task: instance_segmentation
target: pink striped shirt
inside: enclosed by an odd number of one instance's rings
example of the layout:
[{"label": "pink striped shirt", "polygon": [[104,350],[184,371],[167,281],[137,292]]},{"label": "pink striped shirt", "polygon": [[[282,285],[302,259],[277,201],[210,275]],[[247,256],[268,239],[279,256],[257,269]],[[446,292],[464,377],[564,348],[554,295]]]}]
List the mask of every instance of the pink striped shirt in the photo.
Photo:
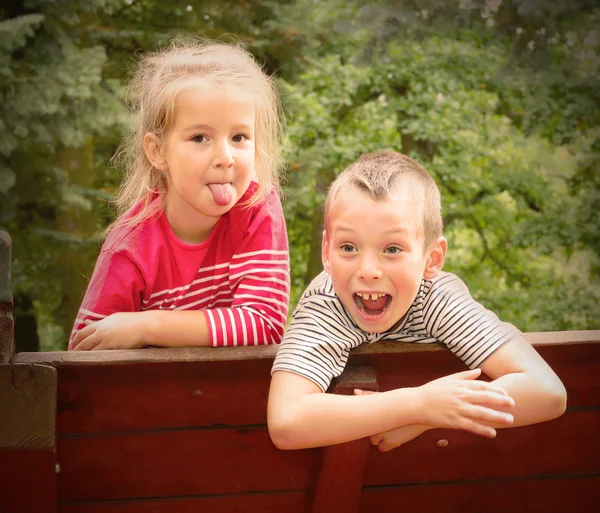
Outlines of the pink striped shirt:
[{"label": "pink striped shirt", "polygon": [[97,321],[113,313],[152,310],[204,310],[209,327],[211,346],[225,346],[276,344],[281,341],[287,317],[289,298],[289,255],[285,222],[279,197],[274,191],[261,203],[248,207],[242,205],[256,189],[257,185],[253,183],[237,205],[219,219],[207,240],[197,245],[185,244],[174,235],[164,213],[134,226],[117,226],[109,235],[103,246],[72,331],[71,338],[83,327],[86,319]]}]

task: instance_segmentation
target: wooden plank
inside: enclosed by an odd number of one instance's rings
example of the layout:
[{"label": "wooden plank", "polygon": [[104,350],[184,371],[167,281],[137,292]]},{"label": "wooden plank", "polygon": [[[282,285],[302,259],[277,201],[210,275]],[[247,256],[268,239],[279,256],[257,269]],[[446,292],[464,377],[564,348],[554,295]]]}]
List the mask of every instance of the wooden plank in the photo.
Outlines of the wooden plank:
[{"label": "wooden plank", "polygon": [[20,364],[18,365],[0,365],[0,448],[50,449],[54,451],[55,443],[56,382],[56,369],[49,366]]},{"label": "wooden plank", "polygon": [[120,435],[59,437],[57,455],[62,470],[58,476],[59,500],[70,501],[162,497],[283,490],[304,490],[313,487],[320,460],[318,450],[292,451],[280,451],[272,444],[265,426],[242,429],[218,429],[172,430],[156,432],[140,432]]},{"label": "wooden plank", "polygon": [[9,362],[13,351],[13,335],[14,331],[12,294],[10,274],[11,256],[11,242],[10,238],[6,232],[0,230],[0,364],[5,364]]},{"label": "wooden plank", "polygon": [[[458,430],[435,430],[429,431],[398,449],[385,453],[379,453],[374,447],[369,454],[364,481],[365,486],[443,482],[447,481],[560,475],[590,473],[600,473],[600,409],[569,411],[560,418],[544,423],[512,429],[499,430],[496,439],[490,440]],[[440,440],[447,440],[447,445],[436,443]]]},{"label": "wooden plank", "polygon": [[46,450],[18,449],[0,449],[0,513],[32,513],[36,512],[53,513],[57,512],[57,484],[55,468],[56,464],[56,459],[54,451]]},{"label": "wooden plank", "polygon": [[56,368],[40,365],[6,365],[0,365],[0,512],[27,513],[39,511],[51,513],[56,511],[57,492],[55,468],[56,461],[55,448]]},{"label": "wooden plank", "polygon": [[[271,361],[265,358],[247,361],[191,362],[115,365],[59,365],[58,398],[58,431],[65,434],[169,428],[195,426],[259,424],[265,423]],[[382,390],[408,386],[417,386],[443,375],[464,370],[464,364],[448,350],[432,352],[393,353],[352,355],[350,362],[373,366],[377,370],[379,383]],[[564,346],[545,346],[538,349],[562,379],[568,391],[569,407],[600,405],[600,344],[580,344]]]},{"label": "wooden plank", "polygon": [[259,346],[207,348],[161,348],[151,347],[143,349],[137,349],[102,351],[65,351],[30,353],[19,353],[14,357],[14,361],[20,363],[42,363],[57,366],[73,365],[84,366],[111,365],[143,363],[203,362],[214,361],[223,361],[273,360],[279,347],[275,345],[268,346]]},{"label": "wooden plank", "polygon": [[559,346],[543,346],[537,348],[540,354],[555,371],[562,381],[567,391],[568,408],[595,406],[600,406],[600,344],[586,344],[585,343]]},{"label": "wooden plank", "polygon": [[67,366],[59,368],[58,393],[58,433],[63,434],[90,433],[221,425],[265,424],[271,362],[267,360],[251,361],[142,364],[97,366]]},{"label": "wooden plank", "polygon": [[[366,488],[361,496],[360,513],[479,513],[483,512],[494,513],[591,513],[600,511],[600,475],[593,476],[579,476],[560,478],[485,482],[453,483],[377,488]],[[407,460],[406,465],[410,466],[411,462]]]},{"label": "wooden plank", "polygon": [[[342,511],[346,513],[357,513],[362,487],[363,478],[370,446],[369,437],[345,443],[326,447],[323,450],[323,460],[315,492],[315,497],[312,513],[330,513],[334,511]],[[331,390],[332,393],[342,395],[352,395],[355,388],[371,391],[378,391],[378,386],[375,371],[372,367],[359,367],[355,368],[347,368],[340,377],[334,383]]]},{"label": "wooden plank", "polygon": [[[444,375],[465,370],[464,364],[448,350],[443,351],[396,353],[354,353],[350,356],[349,365],[369,365],[376,369],[380,390],[388,390],[396,388],[418,386]],[[567,390],[569,407],[600,406],[600,343],[582,343],[580,344],[537,346],[537,350],[562,380]]]},{"label": "wooden plank", "polygon": [[[273,360],[279,346],[261,346],[259,347],[213,348],[179,348],[175,349],[159,348],[151,348],[136,350],[126,350],[79,352],[21,353],[15,355],[14,361],[20,363],[43,363],[56,366],[73,364],[82,365],[122,364],[152,362],[234,361],[238,360],[261,359]],[[525,339],[538,346],[574,344],[587,344],[600,343],[600,330],[529,333],[524,334]],[[357,355],[382,354],[391,354],[445,352],[446,348],[439,344],[415,344],[386,341],[370,344],[364,344],[352,352]]]},{"label": "wooden plank", "polygon": [[309,493],[305,491],[293,491],[291,492],[282,492],[247,494],[195,497],[148,499],[120,501],[86,502],[60,503],[58,513],[200,513],[306,513]]}]

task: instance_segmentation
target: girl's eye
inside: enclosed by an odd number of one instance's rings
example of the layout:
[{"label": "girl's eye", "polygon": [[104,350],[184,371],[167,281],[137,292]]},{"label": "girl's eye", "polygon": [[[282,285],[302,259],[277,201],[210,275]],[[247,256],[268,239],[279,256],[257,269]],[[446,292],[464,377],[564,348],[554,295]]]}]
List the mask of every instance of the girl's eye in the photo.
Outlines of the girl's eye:
[{"label": "girl's eye", "polygon": [[232,138],[233,142],[242,142],[248,139],[248,138],[246,135],[242,134],[237,134]]},{"label": "girl's eye", "polygon": [[339,247],[342,251],[343,252],[354,252],[355,250],[354,246],[353,246],[350,244],[343,244]]},{"label": "girl's eye", "polygon": [[202,143],[206,141],[207,139],[208,138],[204,135],[198,134],[200,135],[196,135],[191,139],[195,142]]},{"label": "girl's eye", "polygon": [[387,248],[386,248],[385,252],[389,254],[398,254],[402,252],[402,250],[400,247],[396,246],[391,246]]}]

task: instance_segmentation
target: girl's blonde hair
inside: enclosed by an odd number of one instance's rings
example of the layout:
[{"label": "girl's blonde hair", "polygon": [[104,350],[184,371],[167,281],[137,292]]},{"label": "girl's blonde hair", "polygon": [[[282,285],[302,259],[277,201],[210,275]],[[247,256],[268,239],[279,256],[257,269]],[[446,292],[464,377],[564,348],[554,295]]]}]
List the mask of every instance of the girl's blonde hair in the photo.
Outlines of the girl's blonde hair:
[{"label": "girl's blonde hair", "polygon": [[256,105],[255,138],[255,171],[259,187],[247,205],[255,204],[263,199],[274,189],[280,192],[280,174],[283,162],[281,112],[281,104],[278,90],[273,80],[263,72],[250,53],[240,46],[211,41],[172,41],[168,47],[158,51],[145,54],[140,60],[127,88],[126,98],[128,107],[133,115],[133,122],[129,132],[113,159],[122,162],[125,174],[116,202],[117,210],[116,220],[107,228],[107,233],[117,224],[128,210],[137,204],[142,204],[132,216],[128,216],[127,224],[137,224],[163,210],[167,184],[164,173],[154,168],[147,158],[143,148],[144,134],[153,133],[162,141],[173,126],[176,96],[183,90],[190,87],[204,87],[208,90],[238,92],[253,99]]}]

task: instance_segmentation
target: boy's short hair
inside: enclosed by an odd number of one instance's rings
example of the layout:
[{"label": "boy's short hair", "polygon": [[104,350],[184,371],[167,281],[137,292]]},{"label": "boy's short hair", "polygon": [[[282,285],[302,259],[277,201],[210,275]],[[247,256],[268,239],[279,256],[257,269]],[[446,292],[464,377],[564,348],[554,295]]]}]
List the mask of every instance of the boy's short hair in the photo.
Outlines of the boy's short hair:
[{"label": "boy's short hair", "polygon": [[330,186],[325,205],[325,229],[327,233],[330,212],[334,200],[341,188],[347,186],[353,186],[366,193],[375,201],[382,201],[387,199],[401,183],[411,187],[415,197],[415,203],[422,208],[424,241],[425,249],[441,235],[443,230],[443,223],[441,213],[441,195],[438,187],[432,177],[420,164],[403,154],[389,150],[385,150],[374,153],[363,154],[357,160],[343,171]]}]

